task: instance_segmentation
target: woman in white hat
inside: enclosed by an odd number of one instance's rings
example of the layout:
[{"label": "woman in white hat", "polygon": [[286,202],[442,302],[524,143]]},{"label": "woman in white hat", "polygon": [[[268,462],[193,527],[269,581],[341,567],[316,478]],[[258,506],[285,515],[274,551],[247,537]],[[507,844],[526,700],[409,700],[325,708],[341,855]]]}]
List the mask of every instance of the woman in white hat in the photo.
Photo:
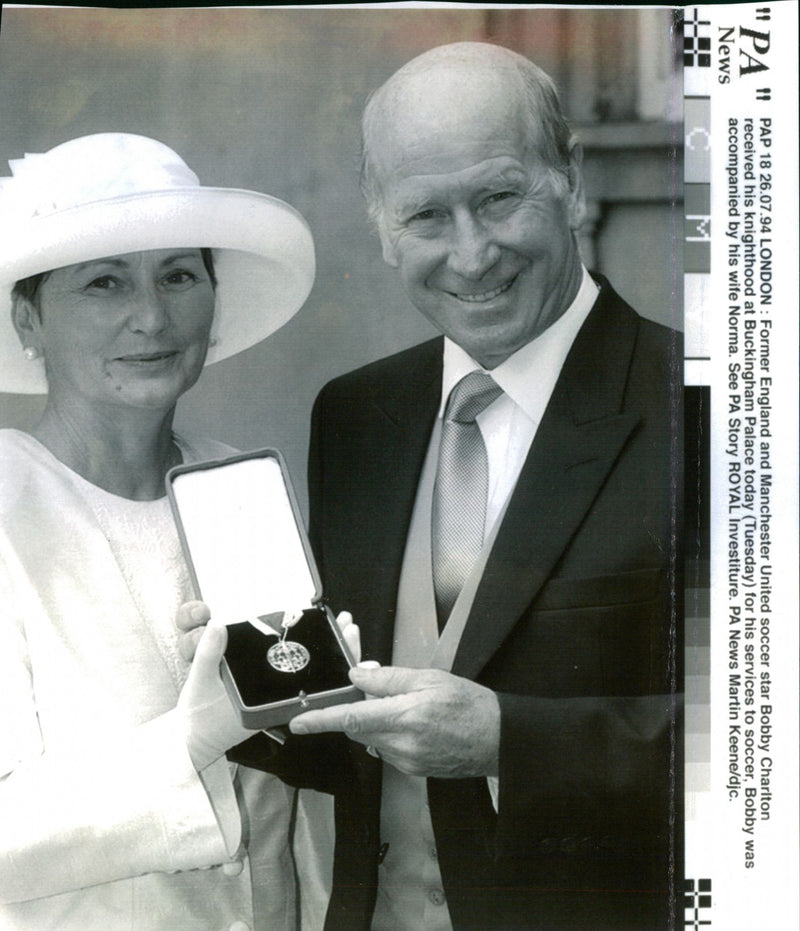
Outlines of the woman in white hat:
[{"label": "woman in white hat", "polygon": [[164,474],[172,465],[231,452],[217,443],[178,436],[171,430],[176,402],[209,364],[243,350],[269,335],[302,306],[314,279],[314,251],[307,225],[291,207],[264,194],[204,187],[172,149],[142,136],[112,133],[84,137],[11,163],[13,177],[0,180],[0,391],[48,393],[44,414],[32,433],[0,430],[0,929],[295,929],[294,877],[288,844],[293,795],[277,778],[246,770],[234,774],[223,754],[248,735],[235,721],[217,675],[225,633],[209,630],[190,669],[178,652],[173,618],[192,592],[164,492]]}]

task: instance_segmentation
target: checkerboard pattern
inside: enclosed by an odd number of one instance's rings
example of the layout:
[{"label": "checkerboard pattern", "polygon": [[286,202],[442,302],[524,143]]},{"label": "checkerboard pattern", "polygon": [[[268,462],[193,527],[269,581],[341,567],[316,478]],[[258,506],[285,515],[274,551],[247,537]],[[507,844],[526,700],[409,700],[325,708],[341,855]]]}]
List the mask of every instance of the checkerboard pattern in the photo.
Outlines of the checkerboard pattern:
[{"label": "checkerboard pattern", "polygon": [[710,879],[685,879],[684,884],[684,927],[692,929],[706,928],[711,926],[711,912],[712,900]]},{"label": "checkerboard pattern", "polygon": [[711,64],[711,53],[710,21],[700,19],[700,12],[696,7],[686,11],[683,24],[683,63],[685,67],[696,67],[709,68]]}]

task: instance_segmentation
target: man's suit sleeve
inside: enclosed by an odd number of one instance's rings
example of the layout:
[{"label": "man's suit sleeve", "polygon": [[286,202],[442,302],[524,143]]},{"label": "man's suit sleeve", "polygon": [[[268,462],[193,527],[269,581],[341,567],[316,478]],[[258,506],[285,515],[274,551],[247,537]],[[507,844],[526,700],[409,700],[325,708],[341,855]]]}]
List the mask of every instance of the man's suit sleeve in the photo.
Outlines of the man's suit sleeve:
[{"label": "man's suit sleeve", "polygon": [[499,694],[501,712],[500,788],[496,840],[498,855],[507,856],[532,848],[564,853],[575,852],[584,843],[630,852],[653,841],[653,832],[662,833],[665,821],[664,815],[676,790],[677,752],[674,742],[677,697],[669,695],[630,697],[547,698]]}]

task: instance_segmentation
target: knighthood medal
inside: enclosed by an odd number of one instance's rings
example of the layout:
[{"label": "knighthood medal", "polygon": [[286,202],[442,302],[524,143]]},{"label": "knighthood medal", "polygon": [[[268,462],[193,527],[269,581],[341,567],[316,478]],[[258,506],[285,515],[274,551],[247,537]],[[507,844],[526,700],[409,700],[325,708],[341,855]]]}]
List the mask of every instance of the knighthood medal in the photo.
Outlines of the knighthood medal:
[{"label": "knighthood medal", "polygon": [[282,633],[279,633],[259,619],[251,619],[251,623],[264,633],[271,636],[278,636],[279,640],[267,650],[266,659],[271,668],[281,673],[296,673],[305,668],[310,662],[310,655],[306,647],[295,641],[287,639],[288,631],[301,619],[303,612],[284,612],[281,624]]}]

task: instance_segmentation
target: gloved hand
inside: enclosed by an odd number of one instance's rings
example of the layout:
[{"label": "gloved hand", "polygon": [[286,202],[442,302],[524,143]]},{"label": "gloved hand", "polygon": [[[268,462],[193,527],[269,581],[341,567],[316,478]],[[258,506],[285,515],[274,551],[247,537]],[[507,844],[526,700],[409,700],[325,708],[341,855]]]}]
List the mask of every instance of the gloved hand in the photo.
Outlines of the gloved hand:
[{"label": "gloved hand", "polygon": [[[199,600],[184,603],[179,609],[175,624],[182,633],[180,641],[180,652],[187,661],[192,663],[189,676],[178,700],[178,711],[184,722],[185,741],[195,768],[199,771],[223,755],[227,750],[252,736],[256,731],[244,728],[240,723],[220,678],[219,665],[227,643],[227,631],[225,627],[207,626],[212,615],[207,605]],[[341,612],[335,620],[355,662],[359,662],[361,654],[360,631],[348,612]]]},{"label": "gloved hand", "polygon": [[225,627],[208,626],[204,628],[195,652],[188,678],[178,699],[177,710],[183,722],[185,742],[193,764],[198,772],[225,754],[227,750],[252,736],[256,732],[242,726],[228,696],[220,677],[219,667],[227,642],[227,631]]}]

